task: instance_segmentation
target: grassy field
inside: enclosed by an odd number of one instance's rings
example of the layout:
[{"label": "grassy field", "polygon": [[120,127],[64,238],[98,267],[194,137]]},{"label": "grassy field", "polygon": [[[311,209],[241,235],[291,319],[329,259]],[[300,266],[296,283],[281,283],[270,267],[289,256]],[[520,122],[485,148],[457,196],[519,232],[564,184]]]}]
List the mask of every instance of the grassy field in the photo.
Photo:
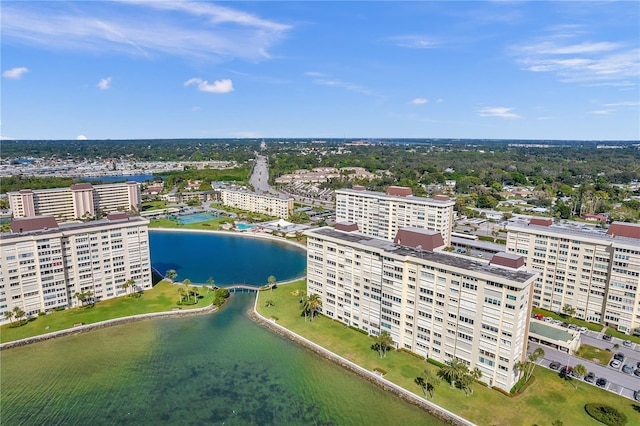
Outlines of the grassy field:
[{"label": "grassy field", "polygon": [[578,350],[575,355],[584,359],[591,361],[596,362],[602,365],[607,365],[611,359],[614,353],[608,351],[585,344],[582,344]]},{"label": "grassy field", "polygon": [[141,203],[141,211],[163,210],[171,207],[172,206],[167,206],[167,202],[163,200],[154,200],[150,201],[146,201]]},{"label": "grassy field", "polygon": [[[447,383],[441,382],[435,391],[433,402],[480,425],[550,425],[558,419],[565,425],[600,425],[584,411],[584,403],[596,402],[611,405],[627,415],[630,424],[640,424],[640,404],[582,382],[575,389],[574,384],[560,378],[557,372],[539,367],[534,372],[536,379],[521,396],[510,398],[496,391],[477,384],[472,395],[466,396],[460,389],[451,389]],[[385,378],[417,394],[422,395],[414,380],[426,368],[436,372],[437,368],[407,353],[391,352],[382,360],[372,348],[373,339],[321,315],[312,322],[301,317],[300,297],[293,294],[297,289],[307,289],[304,280],[285,285],[281,285],[272,292],[259,294],[258,309],[263,316],[276,318],[279,324],[360,365],[369,370],[380,368],[388,372]],[[265,307],[266,299],[273,300],[274,306]]]},{"label": "grassy field", "polygon": [[157,219],[151,219],[149,226],[151,228],[171,228],[186,229],[209,230],[221,230],[220,226],[225,223],[232,223],[234,220],[227,217],[220,217],[212,220],[185,225],[180,224],[171,220],[163,218]]},{"label": "grassy field", "polygon": [[[168,311],[178,307],[177,303],[179,299],[178,290],[179,286],[171,284],[166,281],[161,281],[151,289],[146,291],[139,297],[130,297],[124,296],[99,302],[93,307],[73,308],[62,311],[56,311],[44,316],[39,316],[24,326],[13,327],[9,324],[0,327],[0,342],[2,343],[69,328],[78,323],[89,324],[111,319],[146,313]],[[196,305],[181,306],[182,309],[202,308],[211,304],[213,300],[214,292],[207,288],[202,288],[200,292],[200,298]]]}]

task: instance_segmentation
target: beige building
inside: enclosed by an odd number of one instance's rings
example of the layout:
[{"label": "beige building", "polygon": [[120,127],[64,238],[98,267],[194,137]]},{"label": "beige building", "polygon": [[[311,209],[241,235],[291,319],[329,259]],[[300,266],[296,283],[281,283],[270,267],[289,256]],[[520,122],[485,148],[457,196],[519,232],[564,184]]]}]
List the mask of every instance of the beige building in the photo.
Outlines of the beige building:
[{"label": "beige building", "polygon": [[451,233],[453,225],[453,210],[455,202],[447,196],[436,196],[432,198],[414,197],[410,188],[394,186],[390,186],[385,193],[368,191],[361,186],[354,186],[353,189],[336,190],[336,222],[351,222],[356,223],[363,234],[381,237],[387,239],[393,239],[399,229],[405,227],[416,227],[441,232],[446,246],[451,245]]},{"label": "beige building", "polygon": [[294,199],[289,197],[285,198],[259,194],[243,190],[235,189],[228,189],[224,188],[220,190],[222,204],[228,206],[251,212],[264,214],[281,218],[286,219],[293,213]]},{"label": "beige building", "polygon": [[393,241],[361,234],[356,224],[338,223],[335,229],[326,227],[307,231],[307,272],[308,294],[319,294],[322,299],[322,313],[331,318],[361,329],[375,336],[385,330],[391,335],[395,346],[443,362],[458,358],[472,369],[476,367],[483,371],[482,381],[507,391],[519,380],[513,363],[524,358],[526,352],[531,290],[536,275],[525,271],[523,257],[505,253],[495,254],[490,263],[440,251],[445,245],[440,232],[416,228],[399,229]]},{"label": "beige building", "polygon": [[628,334],[639,331],[640,325],[640,224],[614,222],[606,233],[580,230],[552,224],[551,219],[541,219],[533,218],[528,223],[508,225],[507,251],[525,257],[528,269],[540,272],[534,286],[532,301],[534,305],[560,313],[566,304],[575,309],[577,318],[593,322],[602,323]]},{"label": "beige building", "polygon": [[79,304],[76,293],[91,292],[93,300],[99,301],[123,295],[127,292],[121,285],[130,279],[135,280],[136,289],[148,289],[152,287],[148,232],[148,220],[138,217],[129,217],[124,213],[112,213],[105,219],[79,224],[58,225],[52,216],[43,216],[12,220],[12,233],[0,234],[0,322],[8,322],[3,313],[18,307],[29,316],[61,307],[71,307]]},{"label": "beige building", "polygon": [[14,218],[19,218],[50,215],[55,217],[57,221],[61,223],[86,218],[91,218],[119,210],[139,210],[141,200],[139,187],[136,182],[99,185],[94,186],[88,183],[76,184],[68,188],[61,188],[37,190],[26,189],[7,193]]}]

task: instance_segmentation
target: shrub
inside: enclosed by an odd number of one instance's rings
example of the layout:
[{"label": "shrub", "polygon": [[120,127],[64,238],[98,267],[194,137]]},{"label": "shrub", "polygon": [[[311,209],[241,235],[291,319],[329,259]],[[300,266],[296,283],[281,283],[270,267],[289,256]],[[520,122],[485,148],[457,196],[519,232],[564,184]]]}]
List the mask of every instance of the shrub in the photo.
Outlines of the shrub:
[{"label": "shrub", "polygon": [[525,376],[523,375],[510,390],[511,395],[515,396],[520,394],[523,393],[526,388],[532,384],[535,380],[535,376],[531,376],[528,382],[525,382]]},{"label": "shrub", "polygon": [[494,242],[494,238],[489,236],[478,236],[478,239],[479,241]]},{"label": "shrub", "polygon": [[38,311],[38,316],[44,316],[47,314],[44,312],[40,311],[39,313]]},{"label": "shrub", "polygon": [[387,374],[387,370],[386,372],[384,369],[377,367],[372,370],[375,371],[379,373],[384,376],[385,375]]},{"label": "shrub", "polygon": [[400,352],[406,353],[412,356],[421,360],[424,360],[425,358],[425,357],[409,350],[405,348],[401,348],[397,351]]},{"label": "shrub", "polygon": [[427,362],[440,368],[444,367],[446,365],[442,363],[433,359],[429,358],[427,358]]},{"label": "shrub", "polygon": [[356,331],[361,333],[365,335],[368,335],[368,332],[364,330],[354,326],[350,325],[349,328]]},{"label": "shrub", "polygon": [[627,419],[625,415],[614,408],[610,406],[599,404],[595,404],[591,403],[585,405],[585,411],[592,417],[598,421],[605,424],[609,426],[622,426],[627,423]]}]

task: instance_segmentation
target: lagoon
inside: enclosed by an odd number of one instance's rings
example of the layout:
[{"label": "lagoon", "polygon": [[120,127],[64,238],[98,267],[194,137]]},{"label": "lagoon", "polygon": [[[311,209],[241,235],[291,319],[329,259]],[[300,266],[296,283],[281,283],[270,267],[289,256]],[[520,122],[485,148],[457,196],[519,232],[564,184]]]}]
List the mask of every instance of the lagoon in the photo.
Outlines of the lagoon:
[{"label": "lagoon", "polygon": [[178,280],[188,279],[195,283],[205,284],[210,276],[217,286],[223,286],[239,283],[261,286],[266,284],[269,276],[274,275],[278,281],[285,281],[303,276],[306,265],[306,253],[304,249],[285,242],[253,237],[241,234],[233,235],[211,232],[187,232],[160,230],[150,230],[149,237],[152,266],[162,274],[173,268],[178,274]]},{"label": "lagoon", "polygon": [[372,424],[439,425],[443,423],[416,407],[255,323],[246,315],[254,300],[254,294],[233,294],[220,312],[191,317],[157,319],[116,326],[3,351],[0,365],[2,424],[39,424],[146,425],[169,424],[263,425],[367,425]]}]

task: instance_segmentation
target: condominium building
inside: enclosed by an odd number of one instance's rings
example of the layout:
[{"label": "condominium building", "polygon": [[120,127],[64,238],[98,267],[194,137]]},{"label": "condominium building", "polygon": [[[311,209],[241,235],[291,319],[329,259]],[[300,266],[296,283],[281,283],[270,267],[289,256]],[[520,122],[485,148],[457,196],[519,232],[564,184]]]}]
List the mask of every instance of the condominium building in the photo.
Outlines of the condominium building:
[{"label": "condominium building", "polygon": [[259,194],[239,189],[232,189],[224,188],[220,190],[221,200],[224,205],[255,213],[259,213],[286,219],[293,213],[294,199],[290,197],[277,197]]},{"label": "condominium building", "polygon": [[565,305],[575,309],[575,316],[588,321],[602,323],[625,333],[640,332],[640,243],[640,224],[613,222],[606,232],[586,231],[553,224],[552,220],[535,218],[526,223],[508,224],[507,252],[524,256],[527,268],[539,272],[539,276],[534,285],[532,303],[545,309],[561,312]]},{"label": "condominium building", "polygon": [[450,197],[438,195],[431,198],[413,197],[411,188],[395,186],[390,186],[385,193],[368,191],[363,186],[355,186],[351,189],[336,190],[336,222],[351,222],[356,223],[363,234],[381,237],[387,239],[393,239],[399,229],[405,227],[416,227],[436,231],[442,234],[446,246],[450,245],[453,222],[453,210],[455,203]]},{"label": "condominium building", "polygon": [[131,278],[138,289],[148,289],[152,287],[150,258],[148,238],[148,220],[138,217],[129,217],[124,213],[111,213],[104,219],[86,223],[59,225],[52,216],[41,216],[13,220],[11,233],[0,234],[0,321],[5,322],[4,313],[18,307],[29,316],[61,307],[72,307],[79,303],[76,293],[91,292],[95,301],[108,299],[125,294],[127,290],[121,285]]},{"label": "condominium building", "polygon": [[68,188],[60,188],[37,190],[26,189],[7,193],[14,218],[53,215],[59,223],[100,216],[119,210],[139,210],[141,200],[139,187],[137,182],[122,183],[99,185],[94,186],[88,183],[75,184]]},{"label": "condominium building", "polygon": [[526,351],[531,289],[536,274],[525,271],[523,257],[505,253],[496,254],[489,262],[441,251],[446,246],[440,233],[415,227],[399,229],[393,241],[361,234],[354,223],[338,223],[335,229],[326,227],[307,231],[307,272],[308,294],[320,294],[322,301],[321,312],[327,316],[375,335],[385,330],[391,335],[395,346],[443,362],[459,359],[471,368],[479,368],[483,374],[482,381],[508,391],[519,378],[513,363],[524,358]]}]

